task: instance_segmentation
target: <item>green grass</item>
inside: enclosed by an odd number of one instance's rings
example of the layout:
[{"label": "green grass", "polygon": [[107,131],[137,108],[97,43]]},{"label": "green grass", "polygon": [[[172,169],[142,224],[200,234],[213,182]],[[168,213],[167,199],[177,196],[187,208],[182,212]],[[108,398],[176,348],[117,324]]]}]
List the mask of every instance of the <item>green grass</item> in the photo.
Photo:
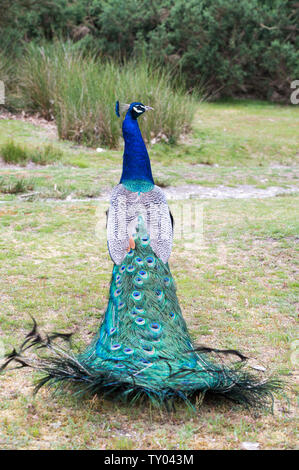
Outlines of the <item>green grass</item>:
[{"label": "green grass", "polygon": [[[252,185],[258,188],[266,188],[272,186],[288,187],[297,185],[299,176],[297,130],[299,122],[297,107],[273,105],[259,102],[234,101],[226,103],[200,103],[194,122],[194,136],[174,146],[160,143],[149,147],[153,170],[157,183],[164,187],[185,184],[195,184],[208,187],[220,185],[235,186],[242,184]],[[24,121],[3,119],[0,123],[0,148],[10,140],[14,146],[24,148],[34,162],[47,164],[56,161],[55,167],[5,168],[1,170],[2,178],[9,178],[13,175],[34,181],[38,198],[65,198],[69,195],[76,197],[98,196],[108,191],[119,181],[121,170],[121,161],[122,151],[113,151],[105,149],[104,153],[97,153],[95,149],[80,146],[68,141],[58,140],[54,128],[43,128]],[[38,162],[38,154],[43,155]],[[50,149],[49,156],[46,149]]]},{"label": "green grass", "polygon": [[[222,164],[226,161],[228,165],[265,166],[271,161],[287,165],[298,163],[298,135],[299,111],[297,106],[282,106],[256,101],[235,100],[228,102],[224,101],[212,104],[202,104],[196,116],[197,125],[194,134],[195,139],[199,146],[203,159],[207,158],[207,162]],[[209,152],[212,145],[213,155]]]},{"label": "green grass", "polygon": [[[93,398],[80,402],[68,395],[52,398],[46,390],[33,399],[31,383],[34,376],[31,371],[12,371],[0,376],[0,447],[4,449],[239,449],[243,441],[259,442],[261,449],[295,449],[297,441],[295,411],[296,389],[294,375],[297,367],[295,351],[298,289],[298,195],[287,195],[273,198],[245,200],[192,200],[187,203],[201,203],[203,210],[203,236],[199,242],[199,233],[192,239],[180,239],[177,232],[169,265],[177,283],[179,299],[192,336],[199,343],[217,347],[239,348],[270,372],[280,372],[290,387],[276,398],[274,415],[264,414],[259,418],[233,404],[208,398],[195,415],[179,404],[176,414],[170,414],[145,406],[127,406]],[[58,161],[49,165],[0,165],[0,206],[0,337],[6,351],[19,344],[31,326],[30,314],[35,316],[43,330],[74,331],[74,349],[82,350],[99,326],[106,306],[112,265],[107,251],[105,221],[106,202],[91,200],[119,182],[121,167],[121,151],[106,151],[99,154],[94,150],[65,141],[59,141],[52,130],[16,120],[0,120],[0,147],[10,138],[17,145],[32,149],[51,147],[60,154]],[[298,182],[295,126],[299,120],[296,108],[238,101],[223,103],[206,103],[199,106],[194,125],[194,136],[176,146],[157,144],[150,148],[154,176],[162,186],[192,183],[206,186],[250,184],[257,187],[280,186],[295,186]],[[63,201],[70,194],[86,198],[84,202]],[[237,157],[229,151],[241,145],[246,139],[246,146]],[[19,183],[26,192],[18,195],[8,189]],[[179,204],[171,200],[170,205],[175,215]],[[211,164],[202,164],[207,157]]]},{"label": "green grass", "polygon": [[[257,362],[267,367],[267,373],[277,371],[293,373],[295,365],[291,361],[291,348],[295,339],[296,299],[298,295],[295,252],[298,229],[296,210],[299,198],[287,196],[257,201],[204,201],[204,246],[189,246],[182,240],[176,240],[170,262],[178,287],[178,292],[184,314],[193,337],[199,342],[213,346],[237,348],[256,358]],[[43,329],[50,330],[75,331],[75,350],[82,349],[99,326],[106,305],[112,265],[106,250],[104,210],[107,204],[93,202],[62,204],[58,202],[25,202],[21,204],[16,201],[0,208],[1,223],[0,244],[1,337],[7,351],[18,344],[31,326],[30,314],[35,316]],[[296,440],[293,417],[294,409],[294,391],[287,391],[290,406],[282,394],[276,401],[274,416],[266,415],[256,418],[246,411],[234,405],[209,399],[202,406],[198,415],[192,415],[180,405],[175,415],[142,406],[129,407],[91,399],[81,403],[68,396],[50,399],[48,391],[44,391],[33,400],[31,393],[32,372],[20,371],[0,376],[0,440],[2,448],[112,448],[126,449],[145,448],[180,449],[239,448],[242,441],[259,441],[261,448],[295,448]],[[97,223],[101,237],[96,237],[95,231]],[[292,384],[292,377],[284,377]]]},{"label": "green grass", "polygon": [[25,193],[34,189],[34,182],[30,182],[29,179],[10,177],[12,178],[4,178],[0,176],[0,193],[5,194],[14,194]]},{"label": "green grass", "polygon": [[25,166],[29,161],[38,165],[45,165],[53,163],[59,159],[62,155],[62,151],[56,149],[51,145],[47,145],[43,148],[33,148],[25,147],[19,144],[16,144],[12,139],[2,145],[0,148],[0,155],[5,163],[10,164],[19,164]]},{"label": "green grass", "polygon": [[27,151],[22,147],[21,146],[16,144],[12,141],[10,141],[0,147],[0,154],[3,159],[4,162],[7,163],[13,164],[14,163],[26,163],[29,159]]},{"label": "green grass", "polygon": [[155,115],[148,113],[142,124],[143,134],[148,141],[154,137],[158,139],[164,138],[169,142],[174,143],[179,139],[180,135],[189,131],[195,110],[196,103],[194,98],[187,96],[183,88],[175,84],[169,73],[143,60],[129,62],[121,66],[114,61],[95,59],[92,55],[85,56],[71,43],[57,42],[40,47],[34,44],[29,44],[23,58],[18,65],[20,78],[17,90],[21,108],[38,112],[48,119],[54,117],[60,138],[67,139],[91,146],[100,144],[110,148],[118,148],[121,132],[121,124],[115,115],[114,105],[117,100],[125,102],[141,101],[155,108]]}]

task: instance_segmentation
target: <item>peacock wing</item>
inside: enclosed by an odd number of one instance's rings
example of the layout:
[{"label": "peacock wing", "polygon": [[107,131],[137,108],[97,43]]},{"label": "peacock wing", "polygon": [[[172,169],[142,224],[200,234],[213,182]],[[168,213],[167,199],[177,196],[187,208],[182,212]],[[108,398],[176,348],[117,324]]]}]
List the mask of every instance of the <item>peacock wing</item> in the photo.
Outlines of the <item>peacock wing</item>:
[{"label": "peacock wing", "polygon": [[120,265],[126,255],[130,237],[135,235],[139,216],[143,217],[147,232],[143,235],[149,238],[150,244],[155,254],[165,263],[167,262],[171,253],[173,237],[173,229],[172,220],[166,198],[162,190],[156,186],[150,191],[143,193],[128,191],[121,183],[113,189],[111,196],[110,205],[107,218],[107,241],[109,253],[111,258],[115,264]]}]

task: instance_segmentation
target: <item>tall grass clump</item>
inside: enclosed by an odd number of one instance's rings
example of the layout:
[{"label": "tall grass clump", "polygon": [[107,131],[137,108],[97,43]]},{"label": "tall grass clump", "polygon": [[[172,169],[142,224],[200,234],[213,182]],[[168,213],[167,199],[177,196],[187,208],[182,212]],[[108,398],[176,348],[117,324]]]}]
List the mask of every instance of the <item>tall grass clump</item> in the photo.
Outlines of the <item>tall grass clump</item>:
[{"label": "tall grass clump", "polygon": [[34,43],[29,43],[25,54],[18,67],[19,84],[19,101],[26,110],[34,112],[39,112],[41,116],[47,119],[53,119],[54,115],[54,111],[53,107],[58,87],[57,80],[63,75],[63,70],[59,70],[66,58],[68,48],[61,46],[55,49],[52,45],[39,46]]},{"label": "tall grass clump", "polygon": [[165,140],[170,143],[176,143],[180,136],[190,131],[196,104],[195,96],[188,95],[182,85],[175,84],[174,80],[171,76],[170,72],[165,69],[160,68],[148,62],[144,58],[137,61],[130,61],[121,68],[119,88],[120,101],[124,101],[129,103],[133,101],[140,101],[154,108],[154,110],[145,114],[143,118],[139,121],[142,132],[146,140],[149,141],[154,138],[158,140]]},{"label": "tall grass clump", "polygon": [[5,194],[16,194],[25,193],[25,192],[34,190],[34,182],[31,180],[24,178],[13,178],[15,177],[6,178],[0,177],[0,193]]},{"label": "tall grass clump", "polygon": [[28,150],[23,147],[17,144],[12,140],[10,140],[1,146],[0,151],[0,155],[5,163],[12,164],[26,164],[29,159]]},{"label": "tall grass clump", "polygon": [[47,118],[53,116],[57,124],[59,137],[92,146],[102,145],[111,148],[117,148],[121,132],[121,120],[117,119],[114,109],[115,101],[119,100],[125,102],[140,101],[153,107],[155,111],[147,114],[140,122],[143,134],[148,142],[153,138],[162,139],[174,144],[180,135],[190,130],[195,107],[195,98],[186,94],[182,86],[176,85],[168,72],[160,69],[142,59],[128,62],[122,65],[112,61],[99,59],[89,54],[83,54],[70,43],[56,42],[42,47],[31,44],[22,63],[22,83],[21,88],[28,108],[39,111]]},{"label": "tall grass clump", "polygon": [[26,147],[14,142],[13,140],[9,140],[0,147],[0,156],[6,164],[18,164],[24,167],[28,162],[32,162],[39,165],[45,165],[53,163],[60,159],[64,153],[60,150],[55,148],[51,145],[47,145],[42,148],[39,147],[33,148]]}]

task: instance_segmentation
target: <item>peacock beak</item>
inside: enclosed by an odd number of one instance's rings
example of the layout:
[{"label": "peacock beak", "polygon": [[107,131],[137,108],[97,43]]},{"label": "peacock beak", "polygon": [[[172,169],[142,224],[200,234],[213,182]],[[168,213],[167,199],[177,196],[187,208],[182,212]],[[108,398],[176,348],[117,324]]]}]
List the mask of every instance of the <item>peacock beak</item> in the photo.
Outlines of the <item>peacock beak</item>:
[{"label": "peacock beak", "polygon": [[147,111],[149,110],[153,110],[155,109],[149,106],[145,106],[145,110]]}]

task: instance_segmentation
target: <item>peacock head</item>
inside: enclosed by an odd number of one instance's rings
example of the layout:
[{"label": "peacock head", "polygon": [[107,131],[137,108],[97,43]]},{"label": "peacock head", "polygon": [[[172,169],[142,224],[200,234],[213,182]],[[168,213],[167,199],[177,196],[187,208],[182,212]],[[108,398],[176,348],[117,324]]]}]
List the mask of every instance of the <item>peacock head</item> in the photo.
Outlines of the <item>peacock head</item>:
[{"label": "peacock head", "polygon": [[153,108],[145,105],[140,102],[134,102],[130,104],[119,103],[117,100],[115,109],[117,117],[120,117],[120,113],[125,111],[131,115],[133,119],[138,119],[138,117],[142,115],[145,111],[152,110],[153,110]]}]

